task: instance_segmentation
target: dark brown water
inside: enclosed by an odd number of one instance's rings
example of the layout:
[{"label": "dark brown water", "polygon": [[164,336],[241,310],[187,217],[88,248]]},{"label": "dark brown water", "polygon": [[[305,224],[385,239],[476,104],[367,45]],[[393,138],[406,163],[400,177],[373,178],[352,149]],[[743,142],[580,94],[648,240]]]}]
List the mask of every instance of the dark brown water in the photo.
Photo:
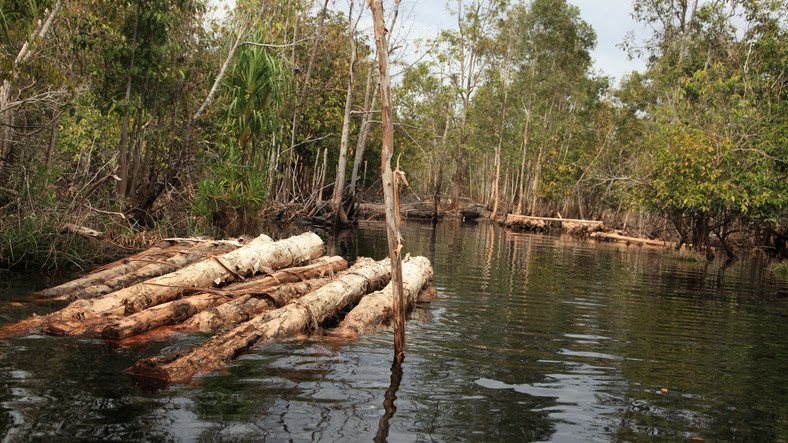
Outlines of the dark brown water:
[{"label": "dark brown water", "polygon": [[[779,441],[788,439],[788,286],[771,278],[758,265],[742,259],[731,266],[686,264],[663,259],[656,251],[556,237],[511,233],[493,226],[444,223],[438,226],[410,224],[404,230],[406,250],[433,260],[438,299],[415,310],[407,324],[407,344],[403,375],[388,430],[388,441],[573,441],[648,440]],[[140,358],[198,344],[205,336],[193,335],[148,344],[143,348],[113,348],[96,339],[50,337],[34,334],[0,340],[0,432],[4,441],[57,440],[192,441],[371,441],[378,432],[391,373],[392,336],[385,328],[353,342],[310,336],[262,346],[223,371],[200,377],[195,385],[177,386],[153,393],[140,390],[121,372]],[[0,275],[0,323],[5,324],[46,309],[25,304],[29,292],[53,282]],[[365,226],[337,237],[331,244],[338,254],[381,258],[387,253],[385,231],[380,226]]]}]

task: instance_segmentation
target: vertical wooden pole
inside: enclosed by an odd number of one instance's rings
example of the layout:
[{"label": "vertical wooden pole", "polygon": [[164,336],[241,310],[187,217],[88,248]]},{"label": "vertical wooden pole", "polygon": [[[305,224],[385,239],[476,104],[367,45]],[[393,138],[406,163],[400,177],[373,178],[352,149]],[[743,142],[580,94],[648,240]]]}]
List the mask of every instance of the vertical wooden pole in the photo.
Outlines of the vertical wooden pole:
[{"label": "vertical wooden pole", "polygon": [[381,161],[382,177],[386,214],[387,236],[392,269],[392,277],[391,282],[394,289],[393,305],[395,356],[395,362],[401,362],[404,357],[403,349],[405,341],[404,326],[404,301],[402,281],[400,235],[395,194],[397,187],[391,167],[391,160],[393,156],[393,121],[390,76],[388,68],[388,46],[385,34],[382,0],[367,0],[373,16],[375,38],[379,64],[380,80],[380,90],[382,109],[382,127],[383,137]]}]

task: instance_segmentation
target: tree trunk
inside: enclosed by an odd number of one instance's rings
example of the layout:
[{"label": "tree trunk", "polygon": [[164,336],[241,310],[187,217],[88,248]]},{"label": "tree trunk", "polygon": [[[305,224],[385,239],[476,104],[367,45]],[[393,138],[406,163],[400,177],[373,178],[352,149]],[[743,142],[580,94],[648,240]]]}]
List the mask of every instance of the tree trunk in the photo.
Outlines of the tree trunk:
[{"label": "tree trunk", "polygon": [[[179,298],[187,288],[207,288],[262,271],[266,272],[316,258],[323,252],[323,241],[313,233],[306,233],[285,240],[271,242],[264,236],[259,237],[243,247],[212,259],[193,264],[179,270],[115,292],[94,300],[77,300],[62,310],[43,317],[47,332],[54,335],[75,335],[91,328],[91,319],[111,315],[129,315],[147,308]],[[74,320],[80,320],[78,324],[70,323]]]},{"label": "tree trunk", "polygon": [[391,160],[393,156],[393,114],[390,81],[390,75],[388,69],[388,47],[385,30],[382,0],[368,0],[368,5],[372,11],[376,46],[379,63],[382,115],[383,142],[381,152],[382,183],[383,185],[389,255],[391,262],[391,278],[394,292],[393,303],[395,355],[395,361],[401,362],[404,357],[403,351],[405,342],[404,325],[404,299],[402,279],[401,246],[400,242],[401,236],[398,223],[400,209],[396,206],[397,198],[395,194],[398,190],[398,185],[391,167]]},{"label": "tree trunk", "polygon": [[291,133],[291,141],[288,156],[288,160],[285,166],[285,170],[284,179],[280,201],[285,202],[290,199],[291,188],[290,188],[294,172],[293,163],[297,132],[299,128],[303,108],[308,90],[309,82],[313,72],[317,54],[318,47],[321,40],[329,0],[325,0],[318,23],[317,31],[311,52],[310,58],[304,80],[294,112]]},{"label": "tree trunk", "polygon": [[[338,327],[337,332],[341,335],[357,334],[368,328],[391,318],[393,314],[391,307],[393,303],[393,292],[392,285],[388,284],[383,290],[365,296],[345,317]],[[410,308],[414,305],[419,294],[432,278],[433,271],[429,260],[425,257],[409,257],[403,263],[402,269],[406,308]]]},{"label": "tree trunk", "polygon": [[209,308],[190,318],[176,329],[183,331],[194,330],[205,332],[211,332],[219,329],[237,325],[269,310],[283,307],[292,301],[325,285],[332,281],[332,277],[323,277],[303,281],[283,284],[266,290],[261,293],[247,294],[213,308]]},{"label": "tree trunk", "polygon": [[14,107],[9,103],[11,96],[11,91],[13,84],[19,80],[19,69],[21,64],[26,62],[33,56],[32,48],[35,43],[45,38],[52,26],[62,7],[62,0],[57,0],[45,20],[41,21],[37,28],[26,42],[25,42],[15,58],[10,77],[11,79],[4,79],[0,85],[0,181],[2,179],[5,166],[11,157],[12,150],[10,146],[11,134],[14,117]]},{"label": "tree trunk", "polygon": [[118,175],[120,180],[116,182],[118,195],[123,199],[127,196],[128,180],[128,131],[130,116],[130,102],[132,78],[132,72],[134,68],[135,60],[137,35],[140,15],[141,13],[141,3],[139,3],[135,20],[132,42],[131,43],[132,47],[131,58],[129,64],[125,94],[125,114],[121,125],[120,138],[118,168]]},{"label": "tree trunk", "polygon": [[186,382],[196,374],[222,368],[226,362],[255,345],[281,338],[303,331],[317,328],[319,324],[336,315],[348,306],[358,302],[370,287],[378,287],[388,281],[390,264],[388,259],[376,262],[366,259],[366,265],[345,274],[319,289],[284,307],[262,314],[222,335],[214,337],[198,347],[179,355],[173,354],[158,356],[140,361],[128,371],[139,380],[168,384]]},{"label": "tree trunk", "polygon": [[[499,138],[495,152],[495,172],[494,187],[493,191],[494,195],[494,200],[492,213],[489,219],[493,220],[497,217],[499,202],[499,187],[501,163],[501,153],[505,127],[505,123],[508,100],[508,85],[505,85],[504,98],[501,119]],[[508,71],[508,67],[505,71]]]},{"label": "tree trunk", "polygon": [[[225,304],[242,296],[253,295],[261,299],[258,308],[277,308],[283,306],[291,300],[327,283],[329,278],[313,280],[308,284],[299,281],[325,275],[332,275],[347,267],[347,262],[341,257],[326,257],[311,265],[280,270],[270,275],[261,276],[241,282],[231,284],[222,289],[194,295],[146,309],[103,327],[102,336],[109,339],[122,339],[145,332],[156,327],[181,323],[208,309]],[[299,282],[298,286],[291,282]]]},{"label": "tree trunk", "polygon": [[378,82],[375,82],[374,90],[371,101],[369,96],[373,78],[374,68],[373,64],[369,69],[365,94],[364,111],[357,141],[353,169],[349,186],[349,194],[353,203],[357,189],[357,183],[359,175],[359,171],[365,149],[370,126],[369,120],[376,102],[379,90]]},{"label": "tree trunk", "polygon": [[133,272],[148,265],[151,260],[155,260],[159,258],[168,256],[185,247],[191,247],[193,243],[180,242],[176,245],[166,241],[159,244],[138,254],[105,265],[91,272],[85,276],[42,291],[38,294],[42,297],[47,298],[67,296],[73,292],[82,290],[89,287],[102,284],[108,280]]},{"label": "tree trunk", "polygon": [[334,215],[334,224],[338,226],[347,225],[348,221],[346,214],[342,205],[342,200],[344,193],[344,189],[347,161],[347,156],[353,91],[355,76],[355,68],[357,60],[357,55],[352,13],[353,13],[354,1],[350,0],[348,20],[348,30],[350,38],[350,55],[348,89],[346,95],[339,155],[336,177],[331,204]]}]

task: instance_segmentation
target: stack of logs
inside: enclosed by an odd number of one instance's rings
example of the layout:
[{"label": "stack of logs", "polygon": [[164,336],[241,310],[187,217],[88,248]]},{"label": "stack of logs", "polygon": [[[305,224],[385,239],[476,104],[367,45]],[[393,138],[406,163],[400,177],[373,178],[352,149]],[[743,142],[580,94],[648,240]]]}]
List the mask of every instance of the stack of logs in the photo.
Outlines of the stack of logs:
[{"label": "stack of logs", "polygon": [[[323,241],[312,232],[279,241],[273,241],[264,234],[246,243],[238,241],[202,241],[191,239],[170,239],[142,253],[105,266],[79,279],[41,292],[42,300],[71,301],[66,307],[47,315],[32,317],[15,324],[3,327],[0,333],[5,335],[38,329],[51,335],[66,336],[87,334],[122,343],[126,340],[141,340],[181,331],[215,332],[214,336],[197,348],[141,360],[128,371],[137,380],[155,384],[186,383],[196,374],[220,368],[240,353],[256,345],[302,332],[314,331],[329,320],[335,319],[352,307],[337,329],[339,334],[353,336],[391,317],[390,261],[361,258],[350,268],[342,257],[323,257]],[[430,261],[423,257],[407,257],[403,264],[404,285],[408,306],[412,307],[421,291],[427,290],[432,276]]]}]

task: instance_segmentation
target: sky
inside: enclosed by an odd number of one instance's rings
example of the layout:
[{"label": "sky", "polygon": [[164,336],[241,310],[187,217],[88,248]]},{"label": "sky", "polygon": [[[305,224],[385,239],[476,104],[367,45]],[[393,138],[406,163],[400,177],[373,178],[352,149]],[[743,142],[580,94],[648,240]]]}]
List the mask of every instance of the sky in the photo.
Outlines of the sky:
[{"label": "sky", "polygon": [[[628,32],[633,32],[640,41],[644,33],[644,27],[633,20],[631,16],[631,0],[567,0],[580,9],[582,18],[592,26],[596,32],[598,41],[596,49],[592,52],[597,72],[614,77],[616,85],[622,76],[634,70],[644,71],[646,62],[641,59],[629,60],[627,54],[617,46],[623,41]],[[447,0],[401,0],[399,22],[406,39],[413,41],[419,38],[430,38],[436,36],[441,29],[456,28],[456,18],[447,11]],[[361,31],[372,35],[370,11],[366,8],[359,26]],[[349,0],[330,0],[330,8],[347,12]],[[211,0],[210,3],[221,8],[226,5],[231,8],[235,0]],[[414,45],[403,49],[408,53],[406,58],[415,57],[419,50]],[[366,0],[355,0],[357,4],[366,4]],[[451,0],[451,4],[455,4],[457,0]],[[383,3],[389,5],[390,1]]]},{"label": "sky", "polygon": [[[572,4],[579,7],[582,19],[591,24],[597,34],[597,47],[592,53],[597,71],[605,75],[613,76],[617,82],[621,80],[622,76],[634,70],[645,71],[645,61],[641,59],[630,60],[625,52],[617,46],[624,40],[628,32],[633,32],[641,41],[645,31],[643,26],[631,18],[631,0],[567,0]],[[409,21],[413,27],[407,35],[410,39],[418,35],[426,37],[436,35],[440,29],[456,28],[456,16],[451,15],[446,9],[446,0],[403,0],[400,7],[402,11],[407,11],[401,18],[405,27]],[[337,7],[347,4],[345,0],[337,0]]]}]

